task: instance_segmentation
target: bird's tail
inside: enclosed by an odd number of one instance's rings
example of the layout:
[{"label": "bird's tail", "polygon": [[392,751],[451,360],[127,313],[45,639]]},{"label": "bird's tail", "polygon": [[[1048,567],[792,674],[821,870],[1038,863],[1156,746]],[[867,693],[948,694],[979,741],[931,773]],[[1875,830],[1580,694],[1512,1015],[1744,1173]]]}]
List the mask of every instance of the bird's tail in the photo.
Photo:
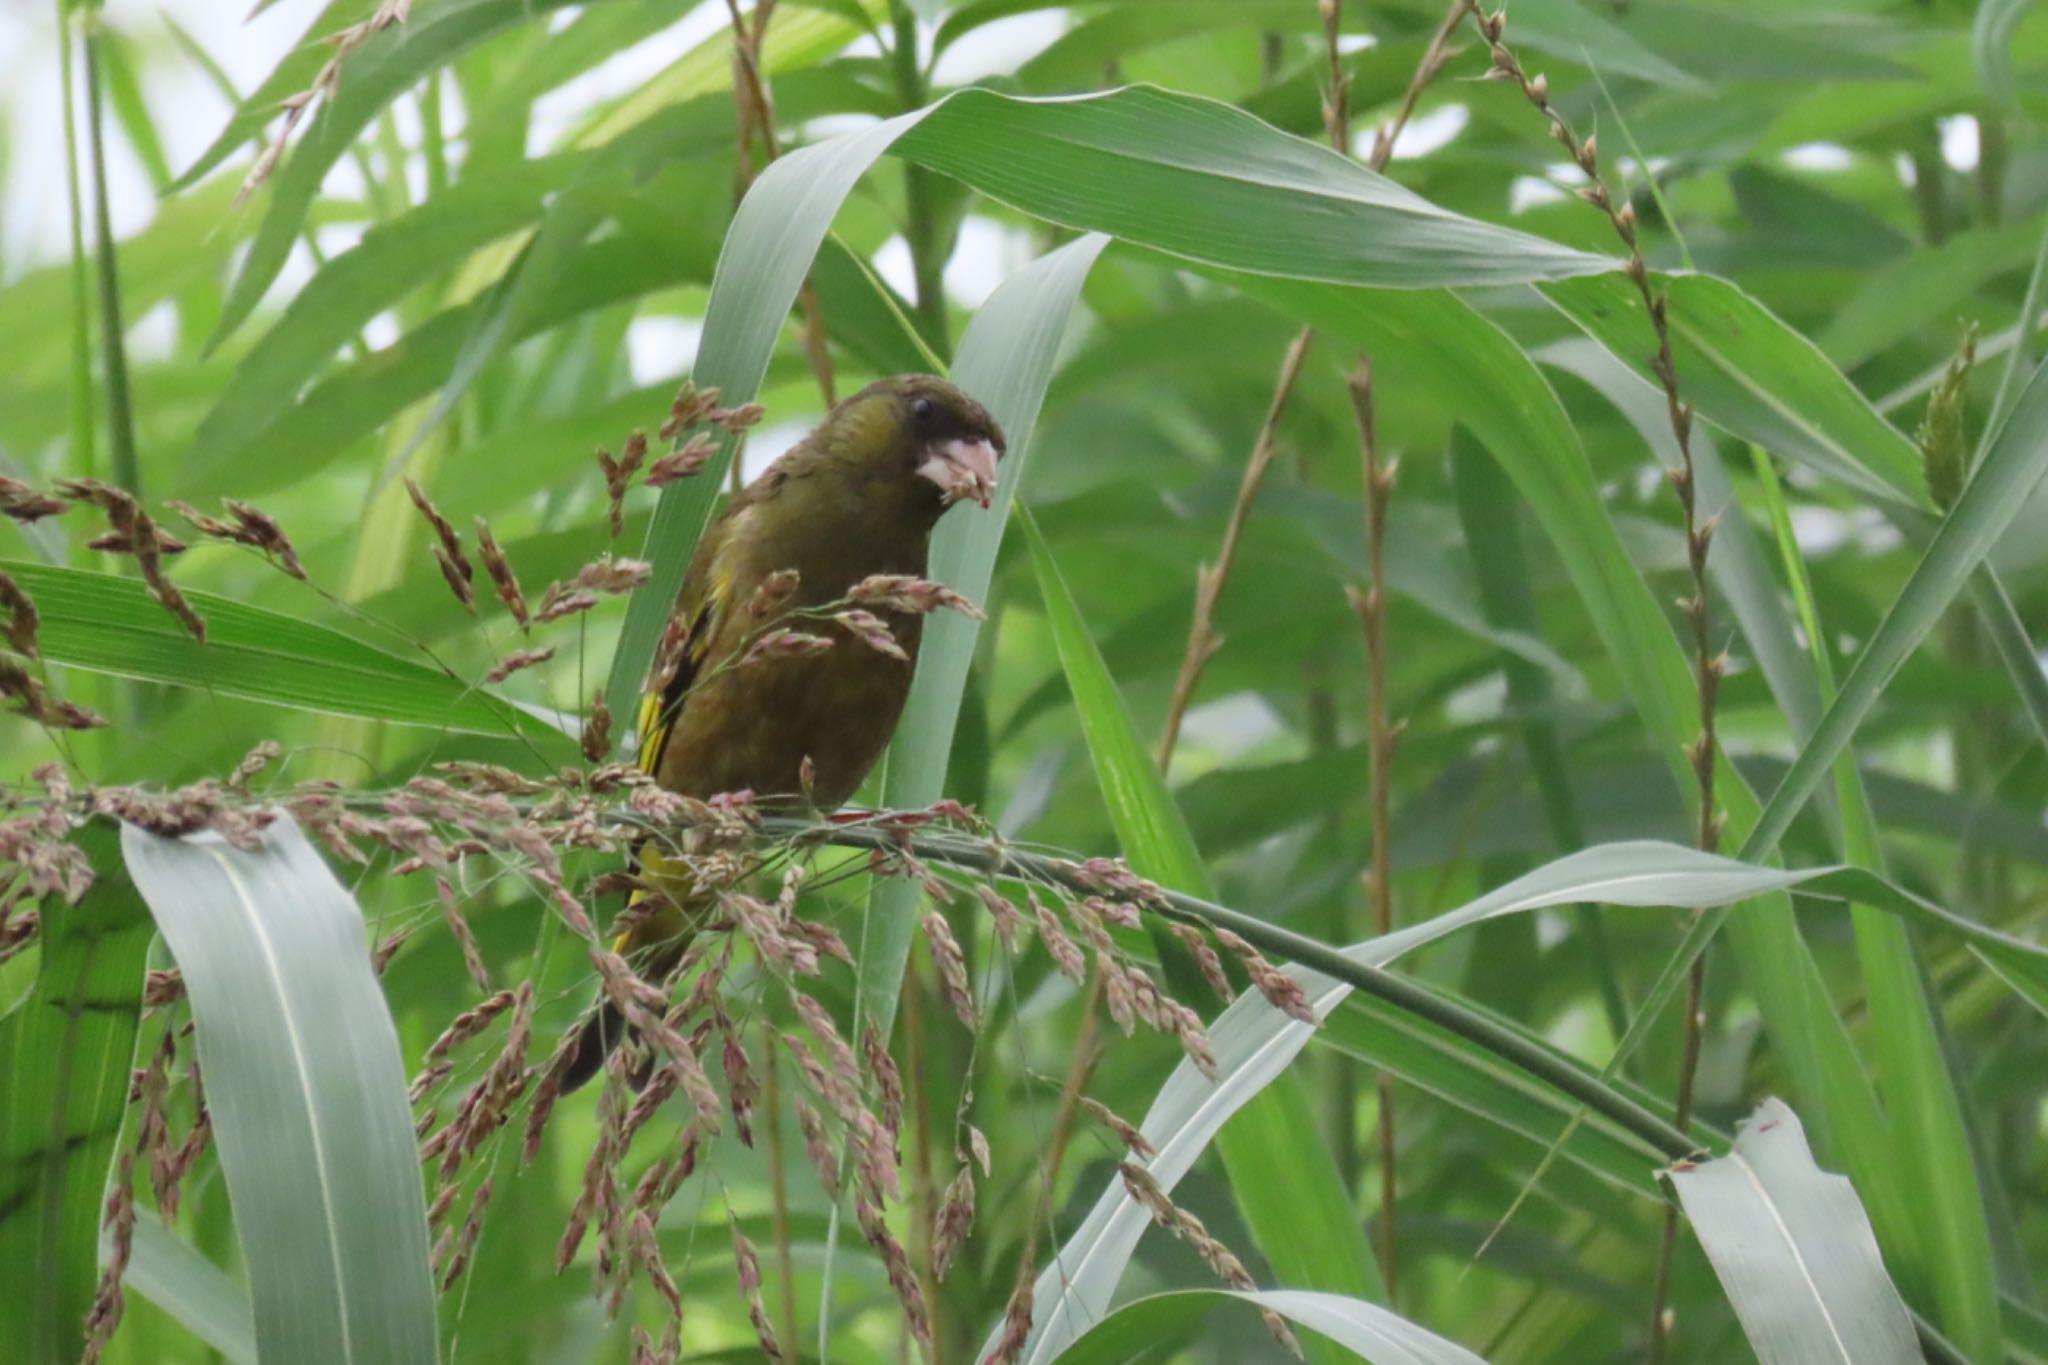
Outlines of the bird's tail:
[{"label": "bird's tail", "polygon": [[[682,959],[691,937],[685,904],[694,904],[688,880],[674,876],[671,864],[655,852],[644,848],[635,851],[636,868],[653,884],[633,893],[628,908],[639,905],[652,894],[662,896],[667,903],[614,940],[613,951],[626,959],[645,981],[664,982]],[[603,1070],[611,1053],[633,1032],[617,1004],[603,997],[576,1027],[577,1037],[560,1074],[560,1093],[574,1092]],[[647,1067],[631,1078],[636,1091],[646,1081]]]},{"label": "bird's tail", "polygon": [[[577,1024],[575,1041],[561,1072],[559,1091],[564,1094],[576,1091],[604,1069],[612,1052],[634,1033],[621,1010],[612,1000],[605,998]],[[636,969],[647,981],[664,981],[682,957],[688,938],[671,940],[652,953],[631,953],[630,936],[622,936],[614,948],[634,962]],[[651,1069],[645,1066],[630,1078],[633,1090],[642,1088]]]}]

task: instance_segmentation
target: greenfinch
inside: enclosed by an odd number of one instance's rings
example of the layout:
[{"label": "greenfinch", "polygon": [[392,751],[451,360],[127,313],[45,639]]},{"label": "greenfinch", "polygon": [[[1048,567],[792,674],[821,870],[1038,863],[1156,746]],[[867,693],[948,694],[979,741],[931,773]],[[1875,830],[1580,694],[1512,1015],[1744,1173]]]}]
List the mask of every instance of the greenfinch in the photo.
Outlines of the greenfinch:
[{"label": "greenfinch", "polygon": [[[945,508],[962,499],[989,506],[1005,439],[987,409],[949,382],[924,374],[878,381],[834,407],[820,426],[739,492],[705,530],[689,567],[639,715],[637,765],[667,791],[699,799],[749,791],[757,801],[832,811],[854,794],[888,745],[908,694],[923,627],[920,613],[880,607],[864,616],[845,614],[850,592],[876,575],[923,579],[931,534]],[[673,971],[710,902],[675,862],[644,843],[636,852],[636,905],[658,898],[613,945],[644,978],[661,982]],[[560,1081],[570,1091],[594,1076],[627,1032],[621,1013],[607,1000],[582,1023]]]}]

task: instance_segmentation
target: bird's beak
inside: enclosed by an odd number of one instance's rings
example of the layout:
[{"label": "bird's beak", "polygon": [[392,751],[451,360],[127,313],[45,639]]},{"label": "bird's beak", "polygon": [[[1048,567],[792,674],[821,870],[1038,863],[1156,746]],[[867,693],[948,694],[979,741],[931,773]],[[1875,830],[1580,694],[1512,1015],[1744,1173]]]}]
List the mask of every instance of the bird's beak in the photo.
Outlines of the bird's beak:
[{"label": "bird's beak", "polygon": [[997,482],[997,451],[992,443],[984,438],[970,440],[956,438],[932,448],[918,468],[918,473],[938,486],[945,506],[969,497],[985,509],[989,507]]}]

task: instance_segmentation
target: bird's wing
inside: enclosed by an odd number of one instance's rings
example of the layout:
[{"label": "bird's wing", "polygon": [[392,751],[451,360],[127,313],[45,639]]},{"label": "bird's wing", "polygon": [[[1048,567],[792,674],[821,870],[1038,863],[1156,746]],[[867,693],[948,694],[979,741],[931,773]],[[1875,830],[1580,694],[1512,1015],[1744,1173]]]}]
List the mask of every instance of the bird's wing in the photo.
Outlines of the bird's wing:
[{"label": "bird's wing", "polygon": [[638,740],[637,767],[649,776],[658,773],[670,731],[704,665],[729,611],[737,580],[730,529],[737,502],[707,528],[678,597],[664,649],[641,703],[637,726]]}]

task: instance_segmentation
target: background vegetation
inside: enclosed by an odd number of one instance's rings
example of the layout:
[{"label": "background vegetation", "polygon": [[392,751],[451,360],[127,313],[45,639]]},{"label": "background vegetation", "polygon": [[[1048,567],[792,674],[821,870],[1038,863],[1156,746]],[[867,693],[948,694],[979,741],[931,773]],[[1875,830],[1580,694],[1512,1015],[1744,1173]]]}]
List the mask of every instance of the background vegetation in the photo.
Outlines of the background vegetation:
[{"label": "background vegetation", "polygon": [[[251,89],[167,19],[118,22],[63,0],[49,10],[67,98],[6,132],[13,156],[62,140],[71,253],[0,262],[0,451],[9,582],[7,900],[0,933],[0,1358],[70,1360],[122,1361],[755,1359],[768,1335],[807,1359],[972,1361],[1036,1304],[1029,1360],[1257,1360],[1281,1351],[1254,1306],[1288,1321],[1316,1360],[2048,1360],[2044,1050],[2048,682],[2042,671],[2048,386],[2036,375],[2048,230],[2047,26],[2016,1],[1518,0],[1504,20],[1435,1],[782,0],[778,5],[357,0],[288,7],[306,37]],[[935,620],[904,729],[864,805],[970,804],[988,825],[915,830],[950,899],[849,849],[811,849],[803,910],[851,948],[802,985],[837,1024],[818,1025],[747,949],[728,987],[744,1062],[706,1059],[720,1094],[756,1078],[755,1144],[706,1133],[683,1171],[692,1101],[672,1097],[621,1152],[622,1092],[565,1099],[522,1152],[545,1057],[598,988],[576,916],[617,854],[564,852],[626,808],[608,795],[459,860],[386,822],[367,868],[328,860],[280,824],[261,853],[162,830],[246,832],[243,791],[297,799],[301,823],[469,811],[385,804],[450,761],[499,764],[579,800],[578,727],[635,693],[737,437],[694,476],[613,497],[592,451],[660,427],[684,377],[767,412],[743,443],[751,472],[869,377],[942,368],[991,405],[1012,437],[995,514],[948,517],[933,569],[988,611]],[[905,1085],[901,1187],[880,1236],[820,1188],[782,1029],[886,1038]],[[1027,934],[1008,951],[989,910],[1087,889],[1066,857],[1117,856],[1178,899],[1120,885],[1144,921],[1077,983]],[[481,571],[458,602],[406,481],[473,553],[483,517],[532,598],[606,552],[646,561],[649,585],[522,632]],[[1210,1023],[1216,1082],[1157,1030],[1117,1031],[1119,974],[1158,960],[1159,978]],[[1232,927],[1292,974],[1222,1010],[1167,916]],[[166,72],[213,81],[233,113],[193,164],[171,164]],[[649,1220],[555,1250],[596,1189],[674,1178]],[[95,806],[157,828],[74,835],[99,880],[68,906],[62,815]],[[108,167],[140,166],[155,208],[116,242]],[[271,761],[170,807],[92,791],[223,779],[266,740]],[[467,1159],[418,1173],[412,1122]],[[866,1048],[855,1069],[879,1108],[889,1065]],[[486,684],[515,649],[553,657]]]}]

